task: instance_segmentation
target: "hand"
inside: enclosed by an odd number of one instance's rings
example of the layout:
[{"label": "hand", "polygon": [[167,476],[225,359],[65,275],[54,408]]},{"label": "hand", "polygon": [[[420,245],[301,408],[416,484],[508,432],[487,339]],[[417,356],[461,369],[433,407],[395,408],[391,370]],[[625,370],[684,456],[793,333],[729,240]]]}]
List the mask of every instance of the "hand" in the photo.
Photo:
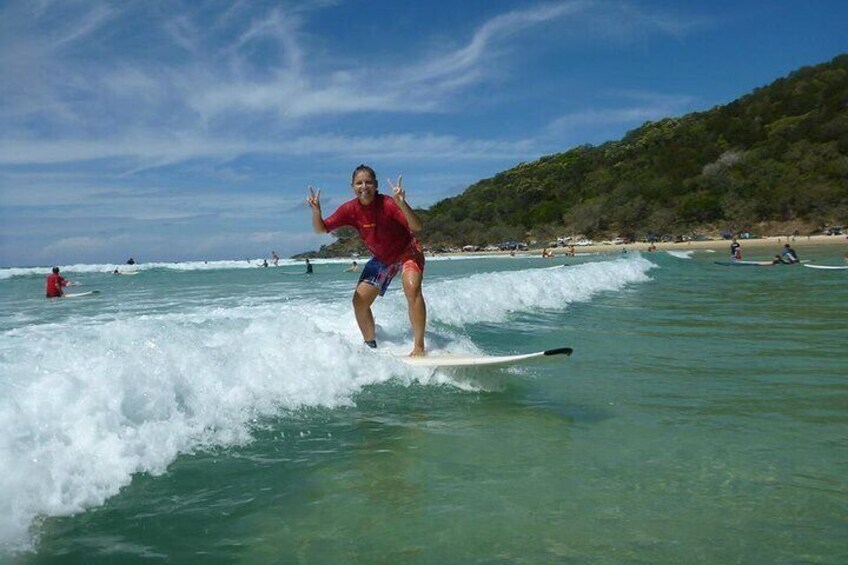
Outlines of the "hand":
[{"label": "hand", "polygon": [[391,179],[387,179],[388,183],[394,194],[394,199],[399,202],[405,202],[405,190],[402,185],[402,175],[399,175],[396,186]]},{"label": "hand", "polygon": [[318,188],[316,192],[311,185],[308,185],[308,191],[307,202],[313,209],[320,210],[320,188]]}]

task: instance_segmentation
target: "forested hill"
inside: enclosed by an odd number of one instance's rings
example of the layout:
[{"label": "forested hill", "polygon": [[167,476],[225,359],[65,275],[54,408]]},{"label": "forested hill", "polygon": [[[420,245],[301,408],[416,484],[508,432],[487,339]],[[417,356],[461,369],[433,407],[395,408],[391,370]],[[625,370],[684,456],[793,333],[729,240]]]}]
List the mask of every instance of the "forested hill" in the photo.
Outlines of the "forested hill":
[{"label": "forested hill", "polygon": [[472,185],[460,195],[439,202],[426,211],[422,240],[429,244],[489,244],[507,239],[544,238],[555,234],[616,235],[637,238],[650,231],[659,234],[728,228],[738,231],[749,230],[765,222],[797,221],[810,228],[829,223],[848,224],[848,55],[842,55],[825,64],[802,68],[729,104],[706,111],[649,123],[628,133],[623,139],[596,146],[586,145],[524,164]]}]

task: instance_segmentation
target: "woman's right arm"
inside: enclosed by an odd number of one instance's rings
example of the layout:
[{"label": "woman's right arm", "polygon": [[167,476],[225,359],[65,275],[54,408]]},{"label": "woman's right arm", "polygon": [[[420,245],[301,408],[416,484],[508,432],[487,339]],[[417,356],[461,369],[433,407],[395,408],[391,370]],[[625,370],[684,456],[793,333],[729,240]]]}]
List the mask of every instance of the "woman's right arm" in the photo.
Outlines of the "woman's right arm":
[{"label": "woman's right arm", "polygon": [[320,203],[320,189],[314,190],[312,186],[308,186],[308,191],[307,202],[312,209],[312,222],[313,228],[316,233],[326,233],[327,231],[322,215]]}]

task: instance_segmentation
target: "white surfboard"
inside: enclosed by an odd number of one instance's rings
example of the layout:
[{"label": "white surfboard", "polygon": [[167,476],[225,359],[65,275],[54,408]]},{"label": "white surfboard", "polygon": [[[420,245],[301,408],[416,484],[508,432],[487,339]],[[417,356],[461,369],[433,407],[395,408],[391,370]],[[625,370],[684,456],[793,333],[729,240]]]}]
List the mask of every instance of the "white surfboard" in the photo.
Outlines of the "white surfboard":
[{"label": "white surfboard", "polygon": [[88,296],[95,295],[99,294],[100,290],[94,290],[90,291],[77,293],[64,294],[63,297],[66,298],[76,298]]},{"label": "white surfboard", "polygon": [[524,354],[502,356],[438,355],[431,355],[420,357],[413,357],[405,356],[399,358],[406,364],[419,367],[465,367],[482,366],[511,365],[520,363],[527,360],[545,358],[550,359],[557,356],[567,357],[572,354],[572,348],[565,347]]},{"label": "white surfboard", "polygon": [[806,264],[803,266],[810,268],[816,269],[831,270],[848,270],[848,265],[844,266],[836,266],[822,265]]}]

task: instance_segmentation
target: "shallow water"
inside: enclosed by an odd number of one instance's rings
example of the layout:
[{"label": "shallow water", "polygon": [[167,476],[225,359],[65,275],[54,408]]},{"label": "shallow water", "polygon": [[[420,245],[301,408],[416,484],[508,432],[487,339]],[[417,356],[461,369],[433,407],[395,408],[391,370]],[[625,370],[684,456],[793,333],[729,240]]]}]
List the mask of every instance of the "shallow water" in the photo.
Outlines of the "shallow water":
[{"label": "shallow water", "polygon": [[[600,255],[578,259],[492,258],[428,261],[425,287],[429,310],[428,346],[437,352],[517,353],[567,345],[576,351],[568,360],[534,362],[518,368],[435,371],[408,368],[390,355],[410,348],[405,302],[397,284],[375,307],[381,347],[377,354],[362,348],[349,303],[356,274],[341,272],[346,262],[316,263],[314,276],[299,275],[301,264],[259,270],[235,264],[144,267],[135,277],[114,277],[102,266],[63,267],[68,277],[102,293],[89,299],[45,301],[42,272],[1,276],[0,423],[5,431],[0,451],[0,555],[22,562],[136,561],[215,562],[845,563],[848,559],[848,372],[848,272],[788,267],[741,269],[713,265],[717,253]],[[805,253],[823,264],[844,253],[824,248]]]}]

